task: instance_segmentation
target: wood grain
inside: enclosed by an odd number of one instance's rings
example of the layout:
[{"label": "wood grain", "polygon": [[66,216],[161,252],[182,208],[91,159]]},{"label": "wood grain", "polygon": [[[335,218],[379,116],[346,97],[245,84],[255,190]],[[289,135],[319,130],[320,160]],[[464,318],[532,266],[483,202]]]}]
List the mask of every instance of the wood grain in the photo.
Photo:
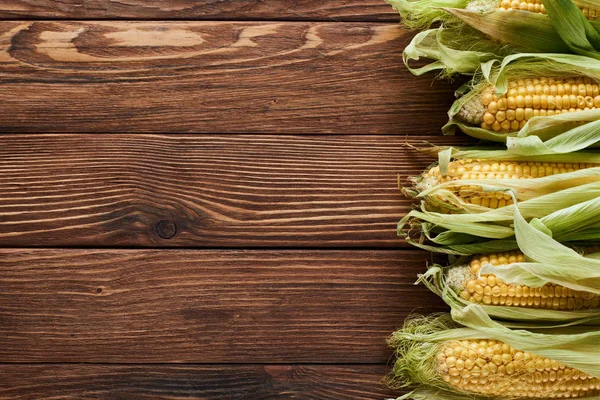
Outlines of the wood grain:
[{"label": "wood grain", "polygon": [[[411,202],[403,197],[398,189],[398,177],[416,176],[434,160],[409,148],[405,138],[393,136],[290,136],[222,135],[218,136],[109,134],[101,135],[13,135],[0,135],[0,246],[11,247],[72,246],[115,247],[370,247],[396,248],[404,245],[396,235],[396,222],[411,208]],[[441,144],[464,143],[463,137],[427,137],[428,142]],[[414,139],[412,144],[424,146],[423,141]]]},{"label": "wood grain", "polygon": [[358,23],[212,22],[0,22],[0,104],[0,130],[6,132],[103,132],[290,133],[381,134],[420,135],[439,132],[452,101],[452,85],[440,82],[431,83],[432,76],[415,78],[402,65],[401,51],[411,36],[395,24]]},{"label": "wood grain", "polygon": [[273,0],[266,1],[248,0],[157,0],[150,1],[142,0],[3,0],[0,4],[0,18],[9,19],[33,18],[70,19],[175,19],[198,20],[206,19],[221,20],[310,20],[339,21],[399,21],[398,14],[383,0]]},{"label": "wood grain", "polygon": [[0,359],[4,362],[96,362],[293,363],[385,363],[391,357],[384,340],[413,311],[427,312],[444,309],[439,299],[422,287],[413,285],[417,274],[425,269],[426,253],[410,251],[257,251],[126,250],[3,249],[0,254]]},{"label": "wood grain", "polygon": [[314,400],[372,400],[392,397],[394,393],[379,383],[388,370],[384,365],[335,366],[295,365],[230,365],[216,366],[194,365],[0,365],[0,382],[12,382],[12,385],[0,385],[0,397],[5,400],[44,399],[48,400],[70,398],[90,398],[103,400],[146,399],[179,400],[183,399],[222,400],[274,400],[291,399]]}]

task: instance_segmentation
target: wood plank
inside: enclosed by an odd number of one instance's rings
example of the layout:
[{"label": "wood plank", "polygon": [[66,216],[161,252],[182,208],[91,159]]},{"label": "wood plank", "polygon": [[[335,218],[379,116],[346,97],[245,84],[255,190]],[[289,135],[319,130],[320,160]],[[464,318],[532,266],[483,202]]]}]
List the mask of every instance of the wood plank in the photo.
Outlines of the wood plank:
[{"label": "wood plank", "polygon": [[385,134],[414,135],[438,132],[446,120],[446,114],[453,99],[453,85],[441,82],[431,83],[432,76],[415,78],[402,65],[401,51],[412,35],[395,24],[358,23],[257,22],[0,22],[0,104],[0,132],[104,132],[285,133]]},{"label": "wood plank", "polygon": [[391,355],[384,341],[408,314],[416,310],[422,313],[445,309],[439,299],[423,287],[413,285],[417,275],[425,269],[426,253],[415,251],[254,251],[138,250],[2,249],[0,255],[0,357],[3,362],[99,362],[292,363],[386,363]]},{"label": "wood plank", "polygon": [[119,399],[179,399],[226,400],[233,399],[264,400],[271,399],[340,400],[344,399],[361,400],[382,399],[392,397],[394,393],[379,383],[388,370],[385,365],[332,366],[298,365],[176,365],[9,365],[0,365],[0,382],[11,382],[11,385],[0,385],[0,397],[5,400],[34,399],[64,399],[67,394],[71,398],[88,398],[112,400]]},{"label": "wood plank", "polygon": [[[79,246],[104,247],[370,247],[396,248],[406,245],[396,236],[396,222],[411,208],[411,202],[403,197],[398,189],[397,177],[416,176],[434,160],[409,148],[404,137],[392,136],[224,136],[108,134],[100,135],[0,135],[0,247]],[[428,141],[440,144],[464,143],[463,137],[425,137]],[[414,139],[413,144],[423,145],[422,141]]]},{"label": "wood plank", "polygon": [[386,2],[379,0],[295,0],[271,0],[267,1],[247,0],[154,0],[150,3],[145,0],[112,1],[108,0],[57,0],[3,0],[0,6],[0,19],[28,19],[32,18],[55,19],[150,19],[223,20],[311,20],[340,21],[399,21],[398,15]]}]

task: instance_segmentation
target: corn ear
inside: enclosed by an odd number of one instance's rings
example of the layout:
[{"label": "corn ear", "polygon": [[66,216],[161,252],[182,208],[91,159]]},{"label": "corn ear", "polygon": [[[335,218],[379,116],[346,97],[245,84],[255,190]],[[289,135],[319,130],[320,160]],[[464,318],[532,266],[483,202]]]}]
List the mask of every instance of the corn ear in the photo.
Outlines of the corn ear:
[{"label": "corn ear", "polygon": [[509,284],[523,284],[536,287],[549,283],[553,283],[572,290],[588,292],[593,294],[600,295],[600,259],[585,257],[574,250],[562,244],[552,237],[553,231],[540,220],[534,220],[529,223],[524,219],[518,207],[516,207],[514,221],[515,237],[520,248],[528,259],[533,262],[519,262],[500,267],[488,263],[481,268],[480,274],[493,274]]},{"label": "corn ear", "polygon": [[[500,323],[491,320],[478,305],[470,305],[461,310],[452,311],[454,322],[446,315],[434,317],[414,317],[406,321],[403,327],[390,337],[389,344],[394,350],[397,359],[387,381],[393,388],[404,388],[419,384],[423,386],[399,399],[490,399],[583,397],[598,398],[598,387],[600,375],[600,366],[597,362],[597,357],[600,352],[600,331],[595,327],[583,327],[579,326],[551,329],[512,330]],[[563,381],[564,376],[582,378],[576,387]]]},{"label": "corn ear", "polygon": [[[519,248],[515,234],[514,220],[516,207],[513,205],[476,214],[445,214],[426,211],[413,210],[398,223],[398,234],[417,247],[431,251],[449,254],[464,255],[515,250]],[[523,217],[541,227],[559,242],[575,243],[600,240],[600,182],[594,182],[520,202],[519,210]]]},{"label": "corn ear", "polygon": [[[453,309],[459,310],[471,304],[477,304],[492,318],[507,321],[529,322],[532,326],[541,327],[546,325],[551,326],[564,323],[592,325],[600,326],[600,308],[592,306],[598,297],[594,295],[588,295],[568,298],[573,303],[582,303],[578,310],[579,304],[575,305],[570,309],[560,309],[560,305],[547,307],[546,303],[553,304],[554,298],[542,298],[542,296],[534,297],[531,306],[515,305],[514,300],[518,298],[507,296],[494,296],[481,293],[481,299],[472,299],[462,295],[465,289],[461,286],[464,282],[457,283],[456,274],[469,266],[456,266],[444,267],[434,265],[429,268],[427,272],[419,276],[418,282],[423,284],[440,297]],[[507,290],[528,287],[534,294],[535,288],[523,285],[507,285]],[[492,274],[486,274],[486,280],[491,276],[501,281]],[[485,290],[487,286],[483,286],[481,290]],[[508,306],[506,299],[510,299]],[[541,288],[536,289],[541,293]]]},{"label": "corn ear", "polygon": [[[423,211],[450,213],[484,213],[493,208],[503,208],[512,204],[511,196],[506,190],[512,190],[520,202],[593,182],[600,181],[600,163],[587,163],[586,154],[578,154],[576,158],[571,154],[562,157],[567,163],[557,158],[557,162],[548,162],[549,156],[530,157],[526,156],[519,157],[507,151],[466,151],[461,154],[476,156],[472,158],[460,156],[455,149],[450,148],[439,152],[439,164],[431,166],[420,177],[410,178],[411,186],[407,186],[402,189],[404,194],[421,201]],[[595,161],[600,161],[600,153],[595,157]],[[501,190],[493,190],[494,186]],[[495,155],[495,159],[488,158]]]},{"label": "corn ear", "polygon": [[506,57],[500,64],[493,61],[482,64],[482,77],[473,81],[470,91],[454,103],[449,112],[450,122],[442,129],[445,134],[454,134],[457,129],[479,139],[506,143],[510,151],[525,155],[536,155],[566,153],[599,146],[600,112],[600,68],[597,61],[583,56],[552,54],[521,54]]},{"label": "corn ear", "polygon": [[[553,264],[548,265],[525,259],[525,255],[519,251],[479,255],[472,257],[462,257],[454,264],[447,267],[432,265],[425,274],[420,275],[417,283],[422,283],[439,296],[453,309],[461,309],[470,304],[479,304],[486,313],[494,318],[510,321],[530,321],[538,327],[540,322],[568,322],[600,325],[600,296],[597,292],[600,285],[586,287],[586,291],[576,291],[563,285],[563,273],[576,268],[580,261],[577,257],[571,257],[570,261],[563,259],[562,262],[571,262],[558,268]],[[540,271],[543,276],[533,280],[514,277],[507,282],[501,278],[506,275],[494,273],[498,270],[521,266],[526,263],[533,271]],[[591,258],[592,263],[599,260]],[[593,270],[592,274],[599,275]]]}]

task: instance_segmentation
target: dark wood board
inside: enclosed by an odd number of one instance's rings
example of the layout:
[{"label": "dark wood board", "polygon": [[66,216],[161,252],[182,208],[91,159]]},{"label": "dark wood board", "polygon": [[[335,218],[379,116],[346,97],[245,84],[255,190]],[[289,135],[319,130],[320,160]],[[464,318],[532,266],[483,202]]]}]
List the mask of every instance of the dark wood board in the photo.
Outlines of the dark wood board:
[{"label": "dark wood board", "polygon": [[423,313],[445,309],[440,300],[422,286],[413,286],[417,274],[425,270],[427,253],[415,251],[261,251],[125,250],[4,249],[0,251],[0,358],[4,362],[86,362],[99,363],[176,362],[209,363],[386,363],[391,355],[384,341],[409,313],[416,311]]},{"label": "dark wood board", "polygon": [[[416,176],[435,160],[408,147],[406,138],[395,136],[368,136],[144,135],[126,134],[84,135],[13,135],[0,135],[0,246],[11,247],[72,246],[113,247],[305,247],[333,248],[338,247],[396,248],[407,245],[396,236],[396,223],[413,205],[398,190],[398,177]],[[440,137],[411,139],[413,145],[426,146],[422,140],[440,144],[465,143],[464,137]]]},{"label": "dark wood board", "polygon": [[183,399],[212,400],[367,400],[391,398],[394,394],[379,382],[388,371],[386,365],[358,365],[354,366],[314,365],[139,365],[6,365],[0,365],[0,382],[14,382],[10,387],[0,385],[0,397],[5,400],[45,399],[49,400],[69,398],[108,400],[142,399],[179,400]]},{"label": "dark wood board", "polygon": [[0,132],[100,132],[281,133],[385,134],[412,135],[436,134],[446,121],[446,114],[452,102],[454,86],[446,82],[432,82],[433,76],[416,78],[403,66],[401,52],[412,36],[395,24],[295,22],[155,22],[107,21],[85,22],[26,21],[0,23],[0,105]]},{"label": "dark wood board", "polygon": [[383,0],[271,0],[265,1],[245,0],[154,0],[150,2],[146,0],[124,0],[120,1],[108,0],[3,0],[0,4],[0,18],[5,19],[120,19],[150,19],[221,20],[294,20],[353,21],[398,21],[400,16]]}]

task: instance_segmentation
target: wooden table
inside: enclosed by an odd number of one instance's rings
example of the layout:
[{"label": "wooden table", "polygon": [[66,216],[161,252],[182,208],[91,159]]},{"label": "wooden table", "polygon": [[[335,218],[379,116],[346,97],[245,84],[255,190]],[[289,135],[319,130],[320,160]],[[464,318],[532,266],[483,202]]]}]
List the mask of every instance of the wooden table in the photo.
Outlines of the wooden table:
[{"label": "wooden table", "polygon": [[424,269],[428,254],[413,250],[395,236],[395,223],[412,206],[397,191],[397,175],[414,175],[433,161],[405,147],[406,142],[456,143],[458,139],[441,138],[439,131],[452,100],[453,85],[411,76],[402,65],[401,50],[412,36],[398,27],[396,14],[381,0],[5,0],[0,3],[0,369],[0,399],[382,399],[394,395],[380,384],[391,355],[384,340],[411,311],[426,312],[445,310],[438,299],[423,288],[413,286],[416,274]]}]

